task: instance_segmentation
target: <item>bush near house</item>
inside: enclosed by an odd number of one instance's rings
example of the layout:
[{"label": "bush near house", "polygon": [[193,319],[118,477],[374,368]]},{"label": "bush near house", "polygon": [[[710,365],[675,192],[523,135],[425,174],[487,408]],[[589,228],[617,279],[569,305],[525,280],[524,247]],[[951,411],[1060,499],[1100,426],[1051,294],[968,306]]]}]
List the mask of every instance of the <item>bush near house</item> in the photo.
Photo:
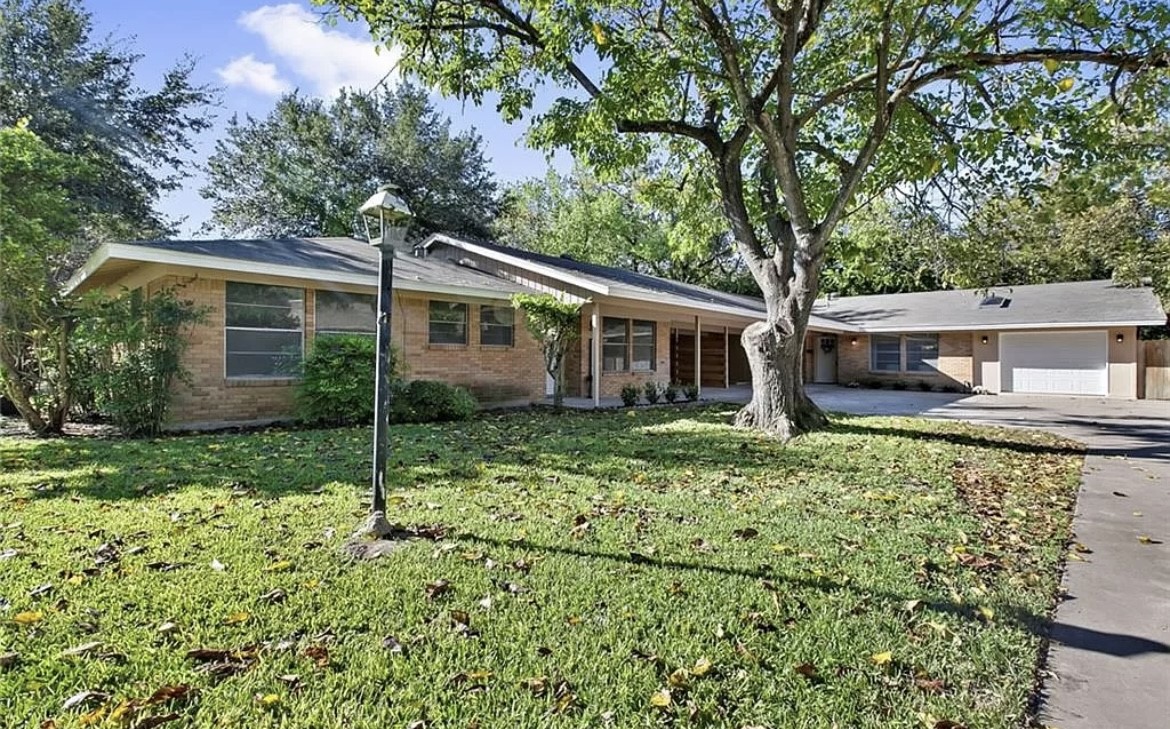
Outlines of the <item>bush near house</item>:
[{"label": "bush near house", "polygon": [[624,406],[629,407],[636,405],[640,397],[641,391],[637,385],[632,384],[628,384],[621,387],[620,396]]},{"label": "bush near house", "polygon": [[[359,335],[329,335],[317,337],[309,355],[304,361],[302,378],[297,391],[297,410],[299,419],[308,424],[341,426],[373,423],[374,416],[376,341],[374,337]],[[391,350],[391,377],[394,382],[398,381],[396,352]]]},{"label": "bush near house", "polygon": [[398,423],[417,423],[467,420],[477,411],[478,405],[475,399],[466,389],[443,382],[430,380],[414,380],[396,389],[393,397],[391,409],[391,421]]}]

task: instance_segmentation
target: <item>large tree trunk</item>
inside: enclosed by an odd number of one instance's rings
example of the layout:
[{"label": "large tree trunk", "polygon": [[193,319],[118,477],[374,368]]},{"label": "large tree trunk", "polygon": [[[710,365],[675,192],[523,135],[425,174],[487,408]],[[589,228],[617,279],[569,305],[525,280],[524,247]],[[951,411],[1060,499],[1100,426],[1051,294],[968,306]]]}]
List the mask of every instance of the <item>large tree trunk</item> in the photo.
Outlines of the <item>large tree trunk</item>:
[{"label": "large tree trunk", "polygon": [[753,391],[752,399],[736,416],[736,426],[758,429],[781,440],[787,440],[827,424],[827,418],[805,393],[803,383],[803,356],[805,327],[799,326],[790,334],[785,333],[786,327],[767,321],[752,324],[745,328],[741,338],[751,370]]}]

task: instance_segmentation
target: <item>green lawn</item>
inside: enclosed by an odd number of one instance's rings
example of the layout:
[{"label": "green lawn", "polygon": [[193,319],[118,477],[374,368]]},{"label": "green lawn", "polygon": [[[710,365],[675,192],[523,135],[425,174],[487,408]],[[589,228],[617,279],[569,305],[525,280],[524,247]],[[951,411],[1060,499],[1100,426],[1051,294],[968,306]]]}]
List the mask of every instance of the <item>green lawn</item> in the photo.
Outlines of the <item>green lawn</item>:
[{"label": "green lawn", "polygon": [[[1044,616],[1053,603],[1081,459],[1079,449],[1049,436],[906,419],[837,417],[832,428],[784,447],[728,426],[729,408],[567,414],[513,413],[456,424],[393,428],[395,488],[389,518],[423,535],[386,560],[354,564],[340,557],[340,545],[363,513],[371,436],[368,429],[205,435],[152,441],[0,439],[0,655],[0,702],[0,724],[20,727],[151,726],[150,717],[175,718],[175,727],[503,727],[598,726],[933,727],[951,721],[978,728],[1020,726],[1032,688]],[[66,699],[88,689],[105,693],[65,710]]]}]

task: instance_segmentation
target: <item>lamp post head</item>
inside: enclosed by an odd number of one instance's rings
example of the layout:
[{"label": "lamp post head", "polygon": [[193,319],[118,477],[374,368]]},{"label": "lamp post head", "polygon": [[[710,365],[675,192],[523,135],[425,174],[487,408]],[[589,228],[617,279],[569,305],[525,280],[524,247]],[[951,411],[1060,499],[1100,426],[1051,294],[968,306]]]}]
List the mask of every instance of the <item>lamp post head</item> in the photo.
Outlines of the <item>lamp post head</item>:
[{"label": "lamp post head", "polygon": [[[370,245],[387,250],[391,250],[403,244],[410,221],[414,217],[408,206],[397,194],[397,188],[391,185],[384,185],[359,208]],[[375,237],[371,224],[372,220],[377,222],[377,236]]]}]

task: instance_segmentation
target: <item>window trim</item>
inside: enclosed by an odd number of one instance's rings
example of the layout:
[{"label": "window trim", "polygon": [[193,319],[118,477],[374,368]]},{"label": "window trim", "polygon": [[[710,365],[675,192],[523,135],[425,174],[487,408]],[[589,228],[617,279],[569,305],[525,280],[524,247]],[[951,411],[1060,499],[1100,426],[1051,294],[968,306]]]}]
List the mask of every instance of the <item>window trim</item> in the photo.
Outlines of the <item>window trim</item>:
[{"label": "window trim", "polygon": [[[466,302],[444,299],[427,299],[427,348],[465,348],[469,345],[470,335],[470,305]],[[432,325],[434,321],[431,317],[431,308],[433,304],[446,304],[462,307],[464,313],[463,322],[463,342],[432,342]]]},{"label": "window trim", "polygon": [[[252,374],[231,375],[228,371],[228,360],[231,353],[228,347],[228,332],[232,330],[239,331],[278,332],[291,332],[295,331],[299,333],[300,363],[305,362],[307,329],[305,320],[307,312],[307,289],[294,286],[285,286],[274,284],[266,284],[234,280],[225,280],[223,292],[223,378],[227,383],[245,383],[249,382],[266,383],[274,385],[297,382],[302,378],[299,374],[274,374],[270,375]],[[298,329],[286,328],[233,326],[228,324],[229,289],[232,284],[248,286],[281,288],[301,291],[301,314]],[[275,305],[251,304],[259,307],[279,309],[284,308]]]},{"label": "window trim", "polygon": [[[870,374],[879,375],[891,375],[938,376],[942,374],[938,367],[938,361],[941,357],[941,334],[937,332],[910,332],[894,334],[870,334],[868,338],[868,345],[869,351],[867,356],[868,362],[867,369]],[[922,338],[934,336],[937,345],[935,360],[936,364],[933,368],[914,370],[907,369],[908,362],[907,355],[907,340],[912,337]],[[878,337],[897,337],[899,345],[899,358],[897,370],[883,370],[874,368],[874,346]]]},{"label": "window trim", "polygon": [[[516,347],[516,330],[515,311],[514,307],[495,304],[479,304],[478,308],[479,330],[479,346],[488,348],[501,349],[507,349]],[[513,317],[511,323],[506,327],[509,333],[508,342],[504,344],[483,341],[483,335],[486,327],[492,327],[505,328],[505,326],[494,322],[488,324],[484,318],[484,309],[497,309],[509,311]]]},{"label": "window trim", "polygon": [[[603,316],[600,331],[602,375],[611,374],[632,374],[655,373],[658,369],[658,321],[651,319],[637,319],[630,317]],[[607,320],[611,322],[622,322],[625,330],[623,368],[606,368],[605,348],[607,344],[605,340],[605,324]],[[633,365],[634,361],[634,329],[636,324],[649,324],[652,337],[652,354],[649,369],[635,369]],[[615,342],[608,346],[617,346]]]}]

